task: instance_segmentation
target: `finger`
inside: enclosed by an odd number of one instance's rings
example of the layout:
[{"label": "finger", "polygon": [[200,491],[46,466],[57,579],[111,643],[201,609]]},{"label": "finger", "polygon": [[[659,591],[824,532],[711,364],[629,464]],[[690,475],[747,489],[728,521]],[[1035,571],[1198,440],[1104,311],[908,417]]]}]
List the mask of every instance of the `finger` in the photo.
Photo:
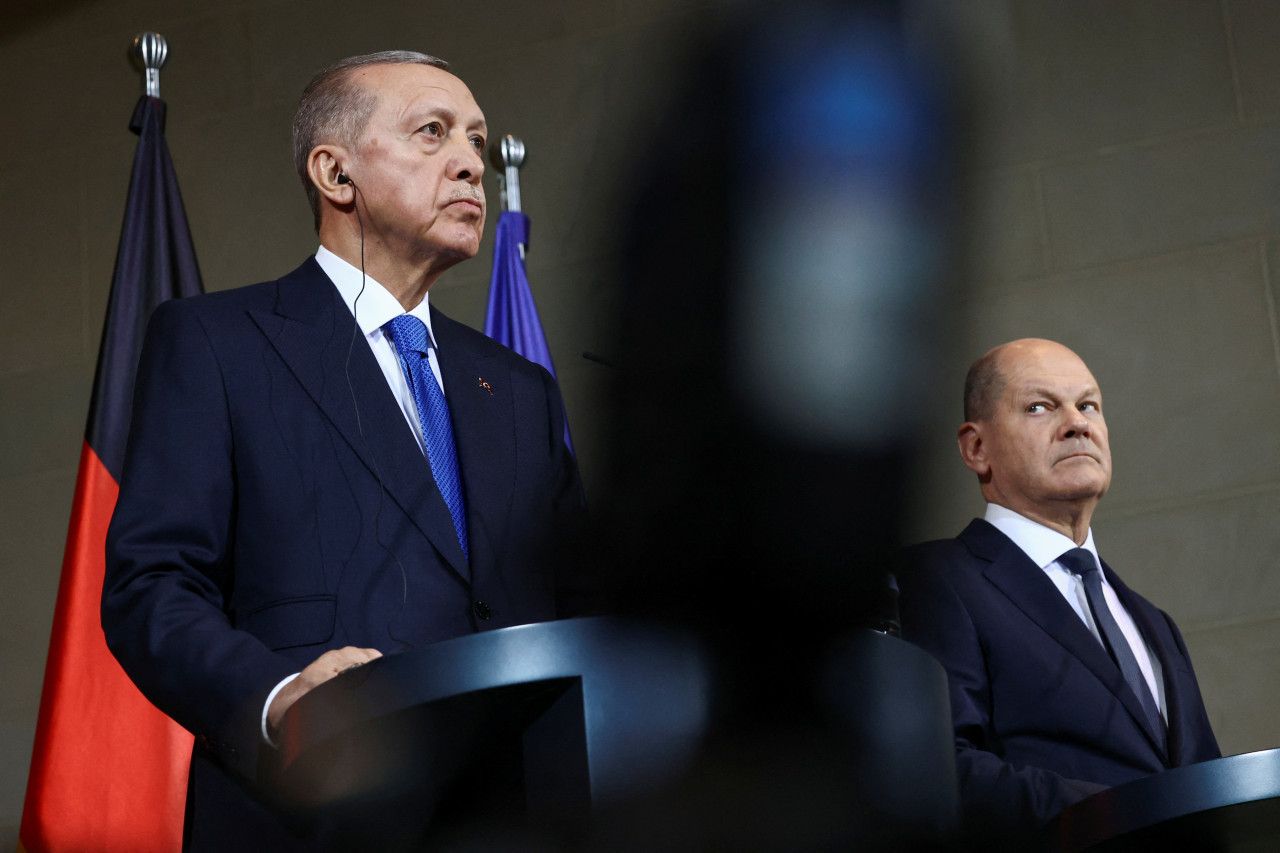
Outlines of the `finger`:
[{"label": "finger", "polygon": [[333,651],[329,653],[341,656],[346,659],[355,660],[367,661],[381,656],[381,652],[373,648],[364,648],[351,646],[347,646]]},{"label": "finger", "polygon": [[381,652],[375,649],[352,649],[350,653],[346,658],[348,662],[342,669],[343,672],[351,670],[364,665],[382,656]]},{"label": "finger", "polygon": [[344,648],[330,651],[317,661],[320,671],[316,674],[321,681],[330,679],[336,675],[362,665],[382,655],[376,649],[365,649],[353,647]]}]

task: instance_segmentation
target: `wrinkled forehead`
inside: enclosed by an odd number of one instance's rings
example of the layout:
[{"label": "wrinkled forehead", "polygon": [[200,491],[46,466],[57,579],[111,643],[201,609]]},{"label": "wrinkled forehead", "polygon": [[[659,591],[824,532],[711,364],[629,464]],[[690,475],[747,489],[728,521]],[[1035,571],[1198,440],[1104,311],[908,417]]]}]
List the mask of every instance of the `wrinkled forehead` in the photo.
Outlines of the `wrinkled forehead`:
[{"label": "wrinkled forehead", "polygon": [[484,116],[470,90],[462,80],[449,72],[433,66],[415,63],[374,64],[353,72],[353,81],[375,96],[377,105],[375,111],[394,121],[409,111],[438,108],[450,110],[464,124],[484,124]]}]

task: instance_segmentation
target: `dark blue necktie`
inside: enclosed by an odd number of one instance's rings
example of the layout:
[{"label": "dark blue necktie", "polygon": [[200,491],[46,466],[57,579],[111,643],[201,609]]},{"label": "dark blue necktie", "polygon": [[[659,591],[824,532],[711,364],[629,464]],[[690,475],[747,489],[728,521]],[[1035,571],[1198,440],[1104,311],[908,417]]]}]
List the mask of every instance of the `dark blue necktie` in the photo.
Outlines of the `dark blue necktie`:
[{"label": "dark blue necktie", "polygon": [[1057,559],[1059,563],[1082,578],[1088,601],[1096,622],[1113,659],[1119,667],[1132,691],[1139,700],[1162,747],[1164,743],[1165,725],[1152,694],[1127,639],[1124,635],[1105,601],[1101,571],[1093,554],[1086,549],[1076,548],[1066,552]]},{"label": "dark blue necktie", "polygon": [[419,319],[407,313],[396,317],[384,326],[395,347],[409,384],[420,419],[426,452],[434,479],[449,510],[463,555],[469,560],[469,552],[464,499],[451,420],[443,393],[433,373],[427,356],[428,346],[426,325]]}]

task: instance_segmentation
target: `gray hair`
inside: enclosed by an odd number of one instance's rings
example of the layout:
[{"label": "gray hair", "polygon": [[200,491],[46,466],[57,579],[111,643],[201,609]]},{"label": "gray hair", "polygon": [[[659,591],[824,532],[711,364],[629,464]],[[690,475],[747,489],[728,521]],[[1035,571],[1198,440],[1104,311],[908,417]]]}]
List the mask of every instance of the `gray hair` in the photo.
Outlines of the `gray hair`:
[{"label": "gray hair", "polygon": [[344,59],[327,67],[314,76],[305,89],[295,113],[293,125],[293,146],[295,166],[311,206],[317,232],[320,225],[320,196],[308,173],[307,162],[312,149],[323,143],[334,143],[353,148],[357,145],[378,103],[378,94],[354,83],[351,73],[354,69],[379,64],[420,64],[448,70],[448,63],[438,58],[415,51],[384,51]]}]

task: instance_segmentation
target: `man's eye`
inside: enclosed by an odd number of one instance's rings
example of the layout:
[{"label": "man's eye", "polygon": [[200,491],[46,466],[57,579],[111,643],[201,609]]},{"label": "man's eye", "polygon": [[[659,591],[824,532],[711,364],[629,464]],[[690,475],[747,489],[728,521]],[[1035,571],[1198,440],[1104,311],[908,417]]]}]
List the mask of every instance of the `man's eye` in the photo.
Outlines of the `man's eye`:
[{"label": "man's eye", "polygon": [[1082,411],[1090,411],[1095,412],[1099,411],[1099,407],[1096,403],[1092,402],[1085,402],[1080,405],[1079,408]]},{"label": "man's eye", "polygon": [[1044,403],[1035,403],[1028,405],[1026,410],[1028,413],[1035,414],[1045,411],[1046,407]]},{"label": "man's eye", "polygon": [[485,140],[483,137],[475,136],[470,138],[470,141],[473,147],[478,153],[483,151],[485,146]]},{"label": "man's eye", "polygon": [[443,133],[442,125],[438,122],[430,122],[423,126],[422,131],[428,135],[434,137],[440,137]]}]

